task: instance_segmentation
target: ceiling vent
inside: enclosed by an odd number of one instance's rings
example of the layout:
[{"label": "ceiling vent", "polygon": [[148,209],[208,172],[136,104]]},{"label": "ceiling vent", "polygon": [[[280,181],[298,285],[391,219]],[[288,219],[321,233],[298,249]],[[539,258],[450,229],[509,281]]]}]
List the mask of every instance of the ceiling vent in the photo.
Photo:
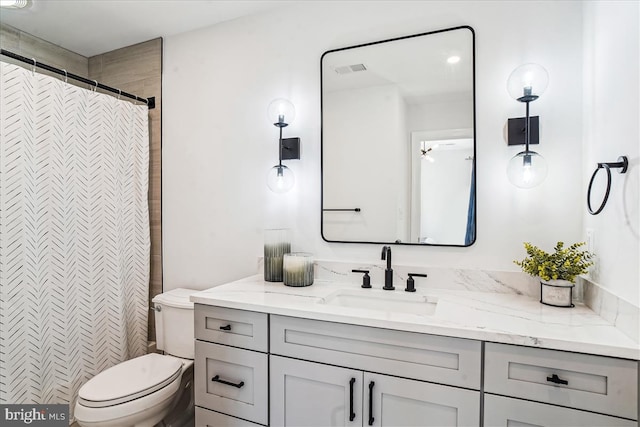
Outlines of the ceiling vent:
[{"label": "ceiling vent", "polygon": [[335,72],[340,75],[349,74],[355,72],[366,71],[367,69],[365,65],[363,64],[355,64],[351,65],[341,66],[334,68]]}]

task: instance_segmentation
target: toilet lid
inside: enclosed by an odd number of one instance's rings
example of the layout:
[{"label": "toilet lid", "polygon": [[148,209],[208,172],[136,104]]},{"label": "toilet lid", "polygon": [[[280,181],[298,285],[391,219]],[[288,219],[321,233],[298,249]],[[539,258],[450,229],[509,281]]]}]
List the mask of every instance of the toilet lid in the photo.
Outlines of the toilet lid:
[{"label": "toilet lid", "polygon": [[182,364],[179,359],[152,353],[123,362],[108,369],[97,375],[79,389],[79,404],[90,407],[103,407],[116,405],[143,397],[163,388],[182,375]]}]

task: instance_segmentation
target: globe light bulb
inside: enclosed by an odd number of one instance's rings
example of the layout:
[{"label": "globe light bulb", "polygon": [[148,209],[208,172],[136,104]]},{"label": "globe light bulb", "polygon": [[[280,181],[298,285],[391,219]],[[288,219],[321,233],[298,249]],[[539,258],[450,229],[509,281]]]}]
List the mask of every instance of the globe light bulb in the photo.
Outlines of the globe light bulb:
[{"label": "globe light bulb", "polygon": [[524,151],[515,155],[509,162],[507,166],[507,175],[510,182],[517,187],[527,189],[537,186],[543,182],[547,175],[548,169],[546,161],[542,156],[535,152],[531,151]]},{"label": "globe light bulb", "polygon": [[538,64],[532,63],[527,63],[516,68],[510,75],[507,82],[507,89],[511,97],[521,102],[532,101],[536,99],[543,94],[547,87],[549,82],[549,75],[545,68]]},{"label": "globe light bulb", "polygon": [[289,101],[283,98],[279,98],[272,101],[269,105],[267,110],[267,114],[270,121],[272,123],[276,126],[281,127],[287,126],[293,122],[295,118],[295,113],[296,113],[294,105]]},{"label": "globe light bulb", "polygon": [[283,165],[276,165],[270,169],[267,175],[267,185],[270,190],[276,193],[285,193],[292,189],[295,183],[295,178],[293,172],[287,167]]}]

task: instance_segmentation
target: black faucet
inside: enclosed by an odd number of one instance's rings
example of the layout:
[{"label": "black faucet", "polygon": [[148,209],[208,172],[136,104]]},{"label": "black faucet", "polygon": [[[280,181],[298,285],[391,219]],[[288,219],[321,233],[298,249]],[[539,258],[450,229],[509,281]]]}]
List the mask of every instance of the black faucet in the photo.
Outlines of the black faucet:
[{"label": "black faucet", "polygon": [[385,279],[383,289],[386,290],[394,290],[395,288],[393,285],[393,271],[391,267],[391,260],[392,262],[391,253],[391,246],[384,246],[382,249],[381,259],[387,261],[387,265],[385,271]]}]

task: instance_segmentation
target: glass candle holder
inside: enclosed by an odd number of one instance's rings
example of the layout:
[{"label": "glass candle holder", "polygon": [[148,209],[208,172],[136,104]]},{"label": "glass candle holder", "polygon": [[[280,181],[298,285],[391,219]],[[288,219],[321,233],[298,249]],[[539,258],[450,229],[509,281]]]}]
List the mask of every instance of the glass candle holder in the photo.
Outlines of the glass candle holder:
[{"label": "glass candle holder", "polygon": [[283,256],[291,251],[291,246],[289,234],[289,229],[268,229],[264,231],[264,280],[270,282],[283,282]]},{"label": "glass candle holder", "polygon": [[285,254],[283,262],[283,281],[285,285],[295,287],[303,287],[313,284],[314,276],[314,269],[313,256],[309,253],[295,252],[293,253]]}]

